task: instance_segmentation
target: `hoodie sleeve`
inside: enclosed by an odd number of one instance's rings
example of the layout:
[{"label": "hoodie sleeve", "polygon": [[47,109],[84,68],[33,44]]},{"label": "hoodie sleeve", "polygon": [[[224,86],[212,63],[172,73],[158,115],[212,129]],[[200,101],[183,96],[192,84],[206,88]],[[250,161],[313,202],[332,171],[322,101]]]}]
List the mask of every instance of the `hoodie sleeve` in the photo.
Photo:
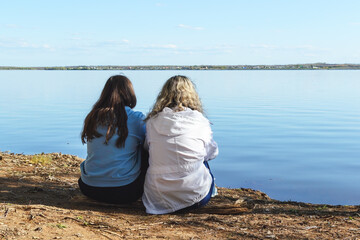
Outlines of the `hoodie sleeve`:
[{"label": "hoodie sleeve", "polygon": [[217,143],[213,140],[212,136],[212,132],[211,135],[211,136],[209,141],[205,143],[205,150],[206,152],[205,159],[203,160],[208,161],[214,159],[218,154],[218,147]]},{"label": "hoodie sleeve", "polygon": [[137,112],[138,129],[138,133],[140,141],[140,144],[144,144],[144,142],[146,135],[146,125],[144,119],[145,119],[145,115],[140,112]]},{"label": "hoodie sleeve", "polygon": [[204,140],[205,146],[205,150],[206,154],[204,160],[206,161],[214,159],[218,154],[218,146],[216,142],[215,142],[213,138],[213,133],[210,124],[210,123],[206,118],[206,136]]}]

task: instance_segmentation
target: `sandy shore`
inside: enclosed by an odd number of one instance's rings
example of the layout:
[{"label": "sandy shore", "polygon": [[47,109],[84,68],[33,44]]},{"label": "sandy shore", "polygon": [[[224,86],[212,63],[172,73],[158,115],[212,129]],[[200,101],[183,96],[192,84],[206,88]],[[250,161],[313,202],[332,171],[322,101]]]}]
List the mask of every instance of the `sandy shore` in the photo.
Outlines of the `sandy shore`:
[{"label": "sandy shore", "polygon": [[79,176],[79,164],[84,160],[75,156],[58,153],[45,154],[38,156],[15,154],[0,152],[0,239],[178,239],[360,239],[360,206],[338,206],[309,204],[297,202],[284,202],[271,199],[264,193],[249,189],[233,189],[219,188],[219,195],[212,199],[206,207],[186,213],[162,215],[147,215],[140,200],[132,205],[113,205],[97,203],[84,197],[77,188],[77,180]]}]

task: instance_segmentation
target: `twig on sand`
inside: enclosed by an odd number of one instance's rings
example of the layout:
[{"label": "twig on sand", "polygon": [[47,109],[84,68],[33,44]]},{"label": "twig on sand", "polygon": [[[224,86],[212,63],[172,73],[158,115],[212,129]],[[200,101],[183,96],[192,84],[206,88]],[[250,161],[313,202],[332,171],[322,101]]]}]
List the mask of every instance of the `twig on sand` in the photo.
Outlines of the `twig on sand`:
[{"label": "twig on sand", "polygon": [[115,235],[119,237],[122,237],[120,234],[113,232],[112,231],[103,229],[102,231],[108,233]]},{"label": "twig on sand", "polygon": [[4,214],[4,218],[6,218],[9,212],[9,208],[6,208]]},{"label": "twig on sand", "polygon": [[112,240],[114,238],[111,238],[104,234],[99,231],[99,234],[107,238],[108,239]]}]

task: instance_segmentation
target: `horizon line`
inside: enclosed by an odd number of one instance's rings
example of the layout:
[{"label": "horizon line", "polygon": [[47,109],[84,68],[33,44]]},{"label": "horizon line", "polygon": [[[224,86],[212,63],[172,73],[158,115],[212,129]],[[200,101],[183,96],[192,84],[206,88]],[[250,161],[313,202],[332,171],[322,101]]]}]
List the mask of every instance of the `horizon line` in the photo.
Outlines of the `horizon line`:
[{"label": "horizon line", "polygon": [[314,63],[299,63],[277,64],[193,64],[189,65],[175,64],[158,64],[150,65],[152,64],[138,65],[118,65],[114,64],[94,65],[64,65],[42,66],[24,66],[4,65],[0,65],[0,68],[51,68],[56,67],[54,68],[65,67],[187,67],[212,66],[216,66],[214,67],[221,66],[283,66],[304,65],[360,65],[360,63],[333,63],[321,62],[318,62]]}]

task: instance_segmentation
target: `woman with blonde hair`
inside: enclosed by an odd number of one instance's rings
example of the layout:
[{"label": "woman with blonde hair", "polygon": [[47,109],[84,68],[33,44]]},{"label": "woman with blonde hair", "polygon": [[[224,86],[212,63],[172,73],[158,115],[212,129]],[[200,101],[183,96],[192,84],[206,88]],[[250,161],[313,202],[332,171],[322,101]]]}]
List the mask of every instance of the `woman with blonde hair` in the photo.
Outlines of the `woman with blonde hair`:
[{"label": "woman with blonde hair", "polygon": [[209,121],[204,116],[201,102],[193,84],[191,80],[184,76],[174,76],[167,80],[157,98],[152,110],[148,115],[146,119],[146,126],[147,136],[145,141],[145,145],[149,150],[149,167],[146,174],[142,200],[146,208],[146,212],[152,214],[164,214],[186,209],[194,209],[203,206],[208,203],[213,192],[215,192],[214,179],[208,165],[207,161],[216,157],[218,153],[218,148],[216,143],[213,139]]}]

